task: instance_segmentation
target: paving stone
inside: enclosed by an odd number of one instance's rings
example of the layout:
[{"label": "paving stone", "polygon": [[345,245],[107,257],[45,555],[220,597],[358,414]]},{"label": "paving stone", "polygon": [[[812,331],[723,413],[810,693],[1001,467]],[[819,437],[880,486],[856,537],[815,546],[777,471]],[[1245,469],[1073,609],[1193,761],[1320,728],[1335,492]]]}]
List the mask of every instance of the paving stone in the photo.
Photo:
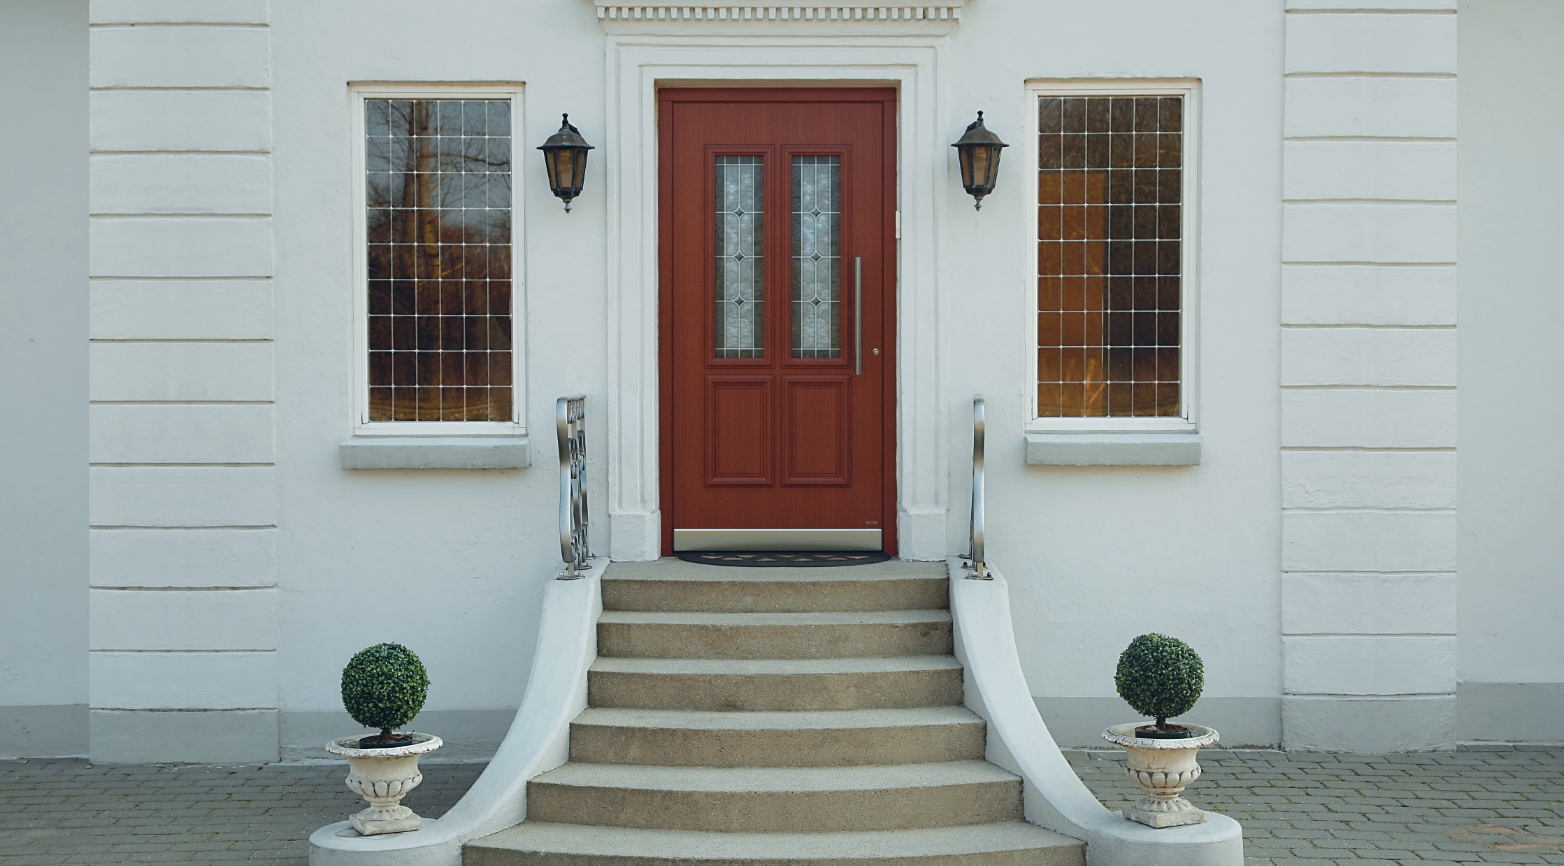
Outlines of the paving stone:
[{"label": "paving stone", "polygon": [[[1198,805],[1229,813],[1246,825],[1246,866],[1409,866],[1420,863],[1564,864],[1564,749],[1506,749],[1405,755],[1365,756],[1218,749],[1201,754],[1204,776],[1185,793]],[[362,807],[342,783],[344,767],[332,764],[223,767],[91,765],[82,760],[0,762],[0,866],[140,863],[245,862],[275,866],[307,866],[307,834]],[[1122,808],[1140,796],[1124,773],[1121,752],[1070,751],[1065,756],[1092,791],[1110,808]],[[437,818],[459,799],[483,769],[483,764],[426,764],[424,783],[405,800],[422,815]]]}]

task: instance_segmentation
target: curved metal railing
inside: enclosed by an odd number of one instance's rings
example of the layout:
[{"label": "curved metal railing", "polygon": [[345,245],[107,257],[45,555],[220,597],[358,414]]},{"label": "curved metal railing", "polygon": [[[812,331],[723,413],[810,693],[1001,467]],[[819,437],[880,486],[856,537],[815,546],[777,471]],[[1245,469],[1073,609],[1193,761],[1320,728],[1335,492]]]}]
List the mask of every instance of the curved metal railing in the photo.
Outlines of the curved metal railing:
[{"label": "curved metal railing", "polygon": [[560,472],[559,523],[561,554],[566,566],[559,579],[575,579],[581,577],[589,558],[588,531],[588,504],[586,482],[587,467],[585,421],[585,394],[558,398],[556,402],[556,429],[558,441]]},{"label": "curved metal railing", "polygon": [[968,579],[992,580],[992,574],[985,565],[984,493],[985,401],[982,396],[976,396],[973,402],[973,422],[974,428],[972,468],[972,498],[969,530],[970,560]]}]

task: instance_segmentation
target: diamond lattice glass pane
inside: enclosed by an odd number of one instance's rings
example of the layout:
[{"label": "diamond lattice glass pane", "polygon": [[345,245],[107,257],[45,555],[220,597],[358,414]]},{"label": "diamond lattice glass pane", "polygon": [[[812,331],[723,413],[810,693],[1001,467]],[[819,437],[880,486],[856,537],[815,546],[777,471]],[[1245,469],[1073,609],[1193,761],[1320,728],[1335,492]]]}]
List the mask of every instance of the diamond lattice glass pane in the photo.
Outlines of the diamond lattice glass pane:
[{"label": "diamond lattice glass pane", "polygon": [[841,284],[841,168],[839,156],[793,156],[792,164],[792,356],[796,358],[839,358],[841,354]]},{"label": "diamond lattice glass pane", "polygon": [[764,164],[761,155],[732,155],[715,157],[715,358],[760,358],[764,352]]},{"label": "diamond lattice glass pane", "polygon": [[370,421],[508,421],[512,419],[509,288],[511,217],[510,105],[506,100],[366,100],[366,173],[369,297]]}]

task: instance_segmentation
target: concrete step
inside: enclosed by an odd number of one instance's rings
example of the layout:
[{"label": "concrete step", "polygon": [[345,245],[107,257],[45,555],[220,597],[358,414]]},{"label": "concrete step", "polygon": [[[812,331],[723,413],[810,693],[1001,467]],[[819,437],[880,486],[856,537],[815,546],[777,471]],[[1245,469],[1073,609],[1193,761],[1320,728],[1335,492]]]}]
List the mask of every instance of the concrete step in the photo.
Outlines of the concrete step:
[{"label": "concrete step", "polygon": [[528,782],[527,820],[655,829],[730,832],[833,832],[927,828],[1012,821],[1021,819],[1021,780],[983,760],[945,763],[816,768],[724,768],[649,766],[567,763]]},{"label": "concrete step", "polygon": [[614,563],[603,576],[602,587],[604,609],[628,611],[787,612],[944,609],[948,607],[948,574],[943,563],[890,562],[841,568],[754,568],[716,567],[666,559],[647,563]]},{"label": "concrete step", "polygon": [[952,653],[951,618],[947,610],[796,613],[739,613],[603,611],[598,624],[598,655],[612,657],[675,658],[781,659],[939,655]]},{"label": "concrete step", "polygon": [[572,722],[570,737],[570,760],[585,763],[715,767],[812,767],[934,763],[983,759],[986,727],[980,718],[961,706],[908,709],[793,712],[716,712],[630,709],[587,709]]},{"label": "concrete step", "polygon": [[588,698],[590,706],[719,711],[800,711],[922,707],[960,704],[963,699],[963,669],[951,655],[837,659],[765,659],[749,660],[703,659],[598,658],[588,673]]},{"label": "concrete step", "polygon": [[722,833],[650,830],[528,822],[466,844],[462,866],[1085,866],[1084,847],[1079,841],[1021,822],[1013,822],[915,830],[844,833]]}]

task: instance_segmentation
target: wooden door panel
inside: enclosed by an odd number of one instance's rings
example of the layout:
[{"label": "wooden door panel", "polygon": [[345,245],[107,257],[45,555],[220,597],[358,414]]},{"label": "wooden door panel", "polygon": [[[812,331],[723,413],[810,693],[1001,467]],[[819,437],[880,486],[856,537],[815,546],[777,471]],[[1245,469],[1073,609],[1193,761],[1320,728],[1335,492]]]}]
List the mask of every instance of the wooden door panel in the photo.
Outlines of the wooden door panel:
[{"label": "wooden door panel", "polygon": [[772,486],[774,465],[772,411],[772,383],[769,378],[741,377],[707,377],[707,409],[708,431],[705,444],[707,451],[707,483],[713,485]]},{"label": "wooden door panel", "polygon": [[[879,529],[887,552],[896,553],[894,465],[895,91],[886,89],[669,89],[659,91],[660,251],[659,281],[663,542],[671,554],[674,529]],[[864,351],[862,373],[855,369],[854,320],[861,312]],[[854,264],[862,261],[862,310],[855,306]],[[744,193],[734,193],[733,177],[743,176]]]},{"label": "wooden door panel", "polygon": [[785,441],[782,449],[786,457],[786,470],[783,483],[789,485],[849,486],[851,482],[851,437],[850,384],[848,376],[820,377],[785,376],[784,380]]}]

